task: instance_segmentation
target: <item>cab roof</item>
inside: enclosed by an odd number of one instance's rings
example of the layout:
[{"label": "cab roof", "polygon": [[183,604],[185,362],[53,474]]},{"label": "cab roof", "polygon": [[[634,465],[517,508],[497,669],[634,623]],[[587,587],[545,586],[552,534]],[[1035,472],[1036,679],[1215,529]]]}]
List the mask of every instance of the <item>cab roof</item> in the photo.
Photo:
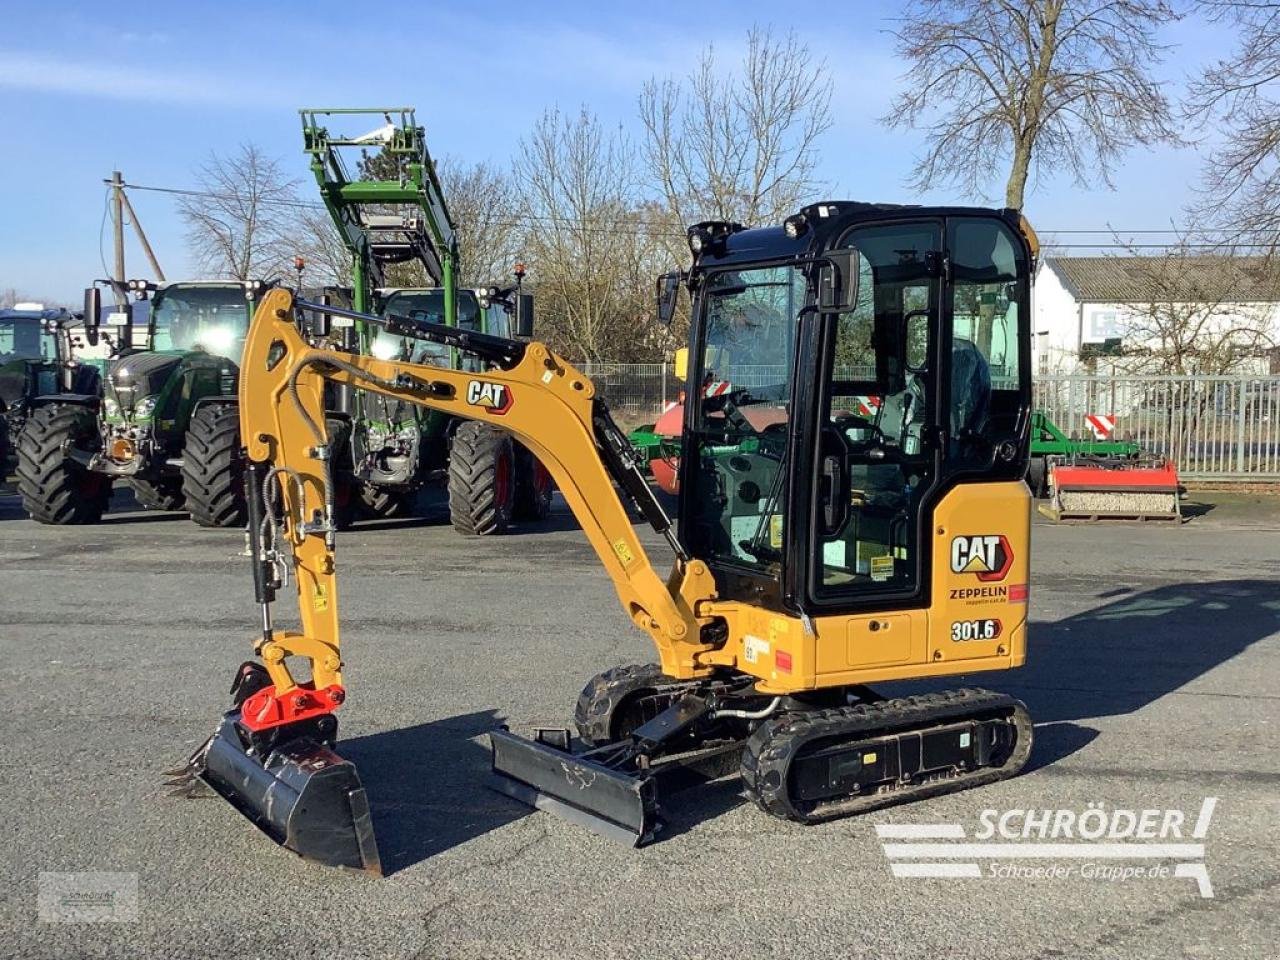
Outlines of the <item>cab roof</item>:
[{"label": "cab roof", "polygon": [[712,232],[723,231],[723,241],[712,244],[694,258],[694,270],[706,270],[746,263],[775,260],[782,261],[812,257],[834,247],[849,228],[864,223],[942,217],[973,216],[1000,217],[1017,230],[1022,219],[1018,210],[965,206],[930,206],[831,200],[807,205],[787,220],[803,218],[806,228],[797,237],[789,237],[783,225],[744,229],[740,225],[711,222],[690,227],[690,231],[706,227]]}]

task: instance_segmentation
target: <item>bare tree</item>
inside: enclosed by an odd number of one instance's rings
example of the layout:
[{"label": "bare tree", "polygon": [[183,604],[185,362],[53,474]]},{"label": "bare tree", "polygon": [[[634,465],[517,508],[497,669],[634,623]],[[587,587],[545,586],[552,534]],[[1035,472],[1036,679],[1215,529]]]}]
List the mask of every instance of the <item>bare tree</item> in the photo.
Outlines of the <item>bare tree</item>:
[{"label": "bare tree", "polygon": [[1126,306],[1121,324],[1123,350],[1115,359],[1117,366],[1139,373],[1223,375],[1238,372],[1265,357],[1276,344],[1277,331],[1274,304],[1280,297],[1280,285],[1265,258],[1221,253],[1205,254],[1184,238],[1157,256],[1143,255],[1132,249],[1116,260],[1143,298]]},{"label": "bare tree", "polygon": [[584,109],[576,115],[562,115],[558,110],[546,112],[518,147],[514,176],[524,203],[521,217],[528,222],[524,242],[539,303],[540,334],[572,358],[590,360],[632,360],[643,339],[636,335],[652,314],[647,296],[652,282],[642,278],[644,231],[638,220],[633,200],[637,178],[634,152],[622,132],[607,130],[596,117]]},{"label": "bare tree", "polygon": [[463,285],[478,285],[509,280],[520,253],[519,206],[510,173],[484,163],[467,165],[447,158],[439,164],[439,173],[447,204],[457,233]]},{"label": "bare tree", "polygon": [[1179,142],[1169,104],[1151,70],[1168,49],[1156,40],[1157,27],[1179,16],[1166,0],[910,0],[896,37],[898,54],[911,65],[901,92],[882,121],[891,128],[925,128],[928,149],[916,165],[911,183],[918,190],[951,183],[979,197],[999,170],[1007,169],[1005,204],[1021,209],[1031,174],[1063,167],[1082,185],[1096,179],[1110,186],[1109,171],[1121,154],[1132,146]]},{"label": "bare tree", "polygon": [[327,210],[320,208],[299,208],[293,232],[295,239],[292,250],[294,255],[302,256],[306,263],[305,279],[307,284],[315,286],[332,285],[350,286],[352,279],[352,257]]},{"label": "bare tree", "polygon": [[639,111],[645,132],[643,152],[648,178],[666,202],[669,214],[667,225],[679,236],[684,226],[705,219],[729,220],[751,225],[777,221],[793,211],[818,185],[815,179],[818,139],[832,125],[828,111],[833,86],[824,66],[792,32],[779,39],[767,29],[753,28],[747,35],[747,50],[736,74],[724,75],[718,66],[713,48],[707,46],[693,72],[686,78],[650,79],[639,97]]},{"label": "bare tree", "polygon": [[1212,151],[1206,161],[1201,201],[1197,205],[1197,215],[1227,230],[1228,237],[1260,241],[1273,256],[1280,245],[1280,105],[1276,95],[1280,81],[1280,3],[1257,0],[1201,0],[1200,6],[1212,20],[1236,26],[1239,40],[1231,55],[1215,63],[1190,88],[1186,111],[1190,120],[1217,125],[1223,135],[1221,145]]},{"label": "bare tree", "polygon": [[257,145],[244,143],[235,154],[223,157],[213,152],[197,173],[198,191],[179,199],[180,213],[187,226],[187,238],[195,265],[204,274],[244,280],[273,275],[287,269],[293,255],[289,238],[297,218],[297,180],[286,177],[277,161],[265,155]]}]

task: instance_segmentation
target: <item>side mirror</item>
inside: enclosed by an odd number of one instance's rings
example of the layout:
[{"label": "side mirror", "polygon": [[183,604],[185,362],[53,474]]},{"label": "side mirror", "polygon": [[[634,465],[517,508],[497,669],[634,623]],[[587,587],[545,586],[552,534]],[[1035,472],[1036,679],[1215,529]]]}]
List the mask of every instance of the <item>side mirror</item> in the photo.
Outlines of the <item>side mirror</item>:
[{"label": "side mirror", "polygon": [[673,359],[675,376],[677,380],[683,382],[687,380],[688,374],[689,348],[682,347],[675,350]]},{"label": "side mirror", "polygon": [[828,252],[818,270],[816,305],[820,313],[841,313],[851,311],[856,307],[858,298],[860,257],[856,248],[847,248]]},{"label": "side mirror", "polygon": [[515,336],[521,338],[532,338],[534,328],[534,298],[532,294],[519,293],[514,296],[514,311],[513,324]]},{"label": "side mirror", "polygon": [[674,318],[681,278],[679,270],[661,274],[657,279],[657,310],[659,322],[664,326],[670,326]]},{"label": "side mirror", "polygon": [[96,285],[84,290],[84,310],[83,321],[86,340],[90,346],[96,346],[99,339],[99,324],[101,313],[101,291]]}]

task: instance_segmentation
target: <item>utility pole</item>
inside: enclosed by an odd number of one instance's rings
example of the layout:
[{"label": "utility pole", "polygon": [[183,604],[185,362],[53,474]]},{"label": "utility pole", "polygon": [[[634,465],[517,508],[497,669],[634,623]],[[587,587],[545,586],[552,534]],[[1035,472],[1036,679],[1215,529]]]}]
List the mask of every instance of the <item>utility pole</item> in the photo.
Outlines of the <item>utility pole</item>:
[{"label": "utility pole", "polygon": [[113,291],[117,307],[123,310],[128,310],[127,298],[125,292],[125,264],[123,211],[124,201],[122,172],[113,170],[111,182],[114,241],[114,276]]},{"label": "utility pole", "polygon": [[127,213],[143,250],[152,268],[156,281],[165,282],[166,278],[160,266],[146,235],[126,193],[121,188],[121,195],[124,209]]}]

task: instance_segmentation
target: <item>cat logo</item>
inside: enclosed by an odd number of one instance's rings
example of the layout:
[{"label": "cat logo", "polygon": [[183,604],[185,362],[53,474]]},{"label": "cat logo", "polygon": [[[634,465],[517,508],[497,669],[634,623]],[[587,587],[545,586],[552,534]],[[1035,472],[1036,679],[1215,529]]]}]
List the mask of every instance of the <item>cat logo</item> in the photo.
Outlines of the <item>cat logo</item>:
[{"label": "cat logo", "polygon": [[1008,573],[1013,561],[1013,552],[1006,537],[1001,535],[955,536],[951,543],[950,566],[953,573],[962,574],[974,573],[978,580],[985,582],[1002,581]]},{"label": "cat logo", "polygon": [[498,415],[505,415],[513,405],[514,399],[510,390],[506,385],[478,380],[473,380],[468,383],[466,395],[467,404],[483,407],[493,414]]}]

